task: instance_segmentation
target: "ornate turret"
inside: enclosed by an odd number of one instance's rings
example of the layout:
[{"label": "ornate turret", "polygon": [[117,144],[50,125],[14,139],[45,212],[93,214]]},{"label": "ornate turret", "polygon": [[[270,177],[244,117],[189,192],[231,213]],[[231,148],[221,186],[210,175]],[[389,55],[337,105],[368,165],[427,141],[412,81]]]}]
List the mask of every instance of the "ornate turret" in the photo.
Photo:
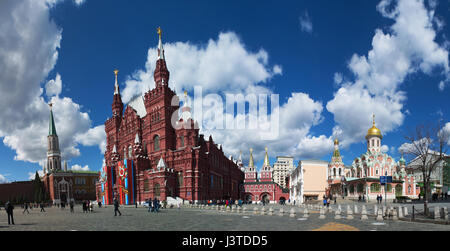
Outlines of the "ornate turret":
[{"label": "ornate turret", "polygon": [[168,86],[169,78],[170,74],[167,68],[164,54],[164,50],[162,42],[162,30],[158,26],[157,30],[159,37],[158,52],[158,56],[155,69],[154,72],[154,79],[156,86],[156,87],[163,86]]},{"label": "ornate turret", "polygon": [[257,180],[257,173],[256,169],[254,165],[253,155],[252,154],[253,150],[254,149],[250,148],[250,153],[249,164],[245,171],[245,181],[243,182],[256,182]]},{"label": "ornate turret", "polygon": [[265,182],[269,182],[273,181],[272,176],[272,170],[268,154],[268,149],[269,148],[265,147],[265,156],[263,165],[261,170],[261,174],[260,181]]},{"label": "ornate turret", "polygon": [[366,138],[367,139],[371,137],[379,137],[381,140],[383,137],[380,130],[375,126],[375,114],[373,114],[373,126],[369,129],[367,133]]},{"label": "ornate turret", "polygon": [[120,72],[116,69],[115,71],[114,69],[115,79],[115,88],[113,101],[112,108],[114,118],[116,116],[121,117],[122,115],[124,105],[121,99],[120,91],[117,78],[118,76],[118,72]]},{"label": "ornate turret", "polygon": [[250,148],[250,153],[249,164],[249,168],[253,168],[254,170],[254,162],[252,154],[253,150],[254,149]]},{"label": "ornate turret", "polygon": [[375,114],[373,114],[373,125],[368,131],[368,132],[366,136],[368,152],[380,152],[381,150],[381,140],[383,137],[380,130],[375,126]]},{"label": "ornate turret", "polygon": [[340,154],[339,147],[339,140],[336,138],[334,141],[334,150],[332,158],[332,162],[342,162],[342,158]]},{"label": "ornate turret", "polygon": [[47,161],[47,166],[46,171],[51,172],[57,171],[61,170],[61,155],[59,147],[59,140],[56,132],[56,128],[53,115],[52,108],[52,104],[50,103],[49,105],[50,109],[49,130],[48,140]]}]

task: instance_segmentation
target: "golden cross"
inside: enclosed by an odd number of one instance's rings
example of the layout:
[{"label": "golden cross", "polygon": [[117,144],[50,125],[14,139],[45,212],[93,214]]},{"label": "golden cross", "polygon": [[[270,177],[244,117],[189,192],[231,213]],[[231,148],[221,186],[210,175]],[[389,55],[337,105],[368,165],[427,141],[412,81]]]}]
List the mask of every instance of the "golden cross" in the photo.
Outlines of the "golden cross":
[{"label": "golden cross", "polygon": [[159,34],[159,38],[161,38],[162,32],[161,28],[159,26],[157,29],[157,33]]},{"label": "golden cross", "polygon": [[114,70],[115,75],[117,76],[119,71],[120,70],[115,69],[117,70]]}]

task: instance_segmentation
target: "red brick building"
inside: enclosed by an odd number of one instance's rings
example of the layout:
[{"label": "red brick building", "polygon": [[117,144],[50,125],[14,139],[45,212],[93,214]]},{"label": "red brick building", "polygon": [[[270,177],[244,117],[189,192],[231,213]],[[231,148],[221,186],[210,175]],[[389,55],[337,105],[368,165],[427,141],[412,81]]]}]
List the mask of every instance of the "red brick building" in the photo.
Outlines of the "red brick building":
[{"label": "red brick building", "polygon": [[116,79],[112,110],[113,116],[105,122],[105,129],[107,137],[107,142],[104,165],[102,169],[100,181],[97,186],[97,199],[107,204],[111,204],[114,198],[118,198],[121,204],[131,204],[144,202],[151,197],[165,200],[169,197],[193,201],[217,200],[227,198],[240,199],[240,188],[244,178],[244,174],[232,159],[225,157],[222,147],[215,144],[211,136],[207,140],[199,131],[197,123],[192,120],[190,114],[190,109],[185,102],[181,109],[182,114],[180,119],[178,115],[179,108],[179,100],[174,91],[168,87],[170,74],[167,68],[160,33],[159,34],[158,56],[154,74],[155,88],[129,102],[124,112],[117,79],[117,69],[115,73]]},{"label": "red brick building", "polygon": [[54,204],[74,202],[86,200],[96,200],[96,183],[99,177],[97,172],[89,171],[81,171],[67,170],[67,165],[66,163],[62,169],[61,160],[61,153],[59,147],[59,141],[53,116],[52,110],[50,110],[49,129],[49,134],[47,137],[48,146],[47,153],[47,162],[44,168],[44,174],[41,178],[42,182],[44,183],[45,191],[50,199]]},{"label": "red brick building", "polygon": [[14,182],[10,183],[0,184],[0,205],[3,206],[8,200],[12,203],[21,202],[33,202],[34,200],[34,193],[35,189],[33,183],[33,181],[17,181],[19,182]]},{"label": "red brick building", "polygon": [[266,146],[266,152],[263,166],[259,174],[259,180],[258,177],[258,173],[257,173],[252,154],[253,149],[250,149],[250,156],[249,165],[246,169],[245,173],[244,188],[244,201],[249,202],[256,202],[258,203],[264,201],[267,203],[277,203],[281,201],[285,201],[289,199],[289,189],[284,189],[274,181],[272,176],[273,174],[268,155],[267,148]]}]

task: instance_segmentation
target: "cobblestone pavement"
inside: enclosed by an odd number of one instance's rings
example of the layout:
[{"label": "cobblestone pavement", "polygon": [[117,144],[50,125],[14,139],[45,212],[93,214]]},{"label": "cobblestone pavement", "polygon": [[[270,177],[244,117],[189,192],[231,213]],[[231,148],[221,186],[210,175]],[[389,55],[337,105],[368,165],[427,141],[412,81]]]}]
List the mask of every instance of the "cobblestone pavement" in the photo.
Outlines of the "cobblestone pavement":
[{"label": "cobblestone pavement", "polygon": [[314,231],[347,230],[354,231],[358,230],[365,231],[413,231],[417,230],[434,231],[450,231],[450,225],[445,225],[425,223],[417,223],[401,221],[389,221],[377,222],[374,216],[369,216],[369,220],[361,222],[359,214],[355,214],[353,220],[345,219],[346,214],[344,209],[341,220],[334,220],[334,213],[327,214],[325,219],[319,219],[318,211],[311,210],[308,219],[303,218],[303,210],[296,206],[296,217],[289,217],[290,206],[284,206],[285,212],[284,216],[278,216],[280,205],[272,205],[275,211],[273,216],[265,215],[254,215],[252,209],[256,206],[248,205],[246,214],[231,212],[225,212],[214,210],[194,208],[164,209],[159,213],[149,213],[146,208],[127,208],[121,207],[122,216],[114,216],[114,210],[112,206],[105,208],[96,208],[94,213],[82,213],[81,207],[77,207],[74,214],[70,213],[68,209],[62,210],[58,208],[46,208],[46,213],[41,213],[39,209],[30,210],[30,214],[22,214],[23,210],[18,207],[14,211],[15,225],[8,225],[6,211],[0,210],[0,231],[20,231],[24,230],[33,231],[114,231],[118,230],[129,231],[138,231],[142,230],[149,231],[271,231]]}]

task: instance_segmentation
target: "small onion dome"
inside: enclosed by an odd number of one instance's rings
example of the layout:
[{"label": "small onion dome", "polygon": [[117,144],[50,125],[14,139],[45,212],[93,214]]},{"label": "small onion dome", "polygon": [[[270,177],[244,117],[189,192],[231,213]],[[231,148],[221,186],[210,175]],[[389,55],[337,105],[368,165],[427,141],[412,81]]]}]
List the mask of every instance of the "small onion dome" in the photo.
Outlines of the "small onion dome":
[{"label": "small onion dome", "polygon": [[334,145],[338,145],[339,144],[339,140],[336,138],[334,141]]},{"label": "small onion dome", "polygon": [[372,128],[369,129],[367,135],[366,134],[366,139],[367,139],[372,136],[375,136],[380,138],[381,140],[383,137],[380,130],[375,126],[375,115],[373,115],[373,124]]},{"label": "small onion dome", "polygon": [[403,157],[403,155],[399,161],[399,162],[401,165],[405,165],[406,163],[406,161]]}]

